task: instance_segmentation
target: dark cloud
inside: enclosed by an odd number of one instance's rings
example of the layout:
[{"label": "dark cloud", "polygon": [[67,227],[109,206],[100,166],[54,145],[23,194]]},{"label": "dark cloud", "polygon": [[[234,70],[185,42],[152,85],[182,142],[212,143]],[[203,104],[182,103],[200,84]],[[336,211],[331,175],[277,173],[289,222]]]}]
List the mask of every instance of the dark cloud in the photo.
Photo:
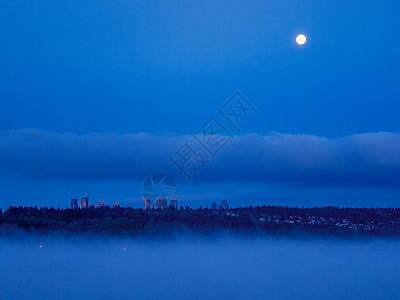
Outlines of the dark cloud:
[{"label": "dark cloud", "polygon": [[[295,135],[274,133],[267,135],[252,134],[234,137],[217,156],[208,163],[195,180],[208,181],[252,181],[305,186],[368,186],[400,188],[400,133],[381,132],[377,133],[358,134],[335,139],[306,135]],[[171,167],[168,159],[186,140],[195,141],[189,136],[157,136],[145,133],[119,135],[107,134],[88,134],[84,135],[64,134],[28,129],[30,130],[6,131],[0,133],[0,172],[7,174],[15,174],[33,178],[88,179],[136,179],[141,180],[150,173],[163,170],[176,176],[178,170]]]},{"label": "dark cloud", "polygon": [[[382,132],[378,133],[358,134],[331,140],[327,138],[307,135],[271,134],[266,136],[254,135],[246,135],[233,140],[218,160],[214,170],[223,169],[226,178],[230,180],[239,179],[258,181],[284,183],[309,186],[371,186],[400,188],[400,134]],[[219,172],[209,172],[210,176]]]}]

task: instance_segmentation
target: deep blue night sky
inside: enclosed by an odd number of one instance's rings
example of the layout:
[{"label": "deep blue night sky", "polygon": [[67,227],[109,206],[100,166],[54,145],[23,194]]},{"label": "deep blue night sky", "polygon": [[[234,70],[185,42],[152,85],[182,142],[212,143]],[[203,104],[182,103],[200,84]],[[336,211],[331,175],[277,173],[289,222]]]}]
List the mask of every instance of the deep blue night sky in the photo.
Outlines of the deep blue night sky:
[{"label": "deep blue night sky", "polygon": [[[5,208],[10,204],[67,206],[70,197],[88,192],[93,201],[102,200],[141,207],[140,186],[145,176],[155,171],[166,171],[176,176],[176,171],[168,166],[168,157],[184,140],[183,135],[193,134],[235,91],[239,91],[258,109],[259,115],[245,123],[241,132],[191,184],[179,183],[178,201],[195,206],[208,205],[214,200],[228,199],[234,205],[262,204],[368,206],[400,206],[400,130],[399,113],[400,43],[398,31],[400,27],[400,1],[384,1],[167,1],[14,1],[0,2],[0,190],[0,207]],[[304,47],[295,44],[295,36],[303,32],[308,39]]]}]

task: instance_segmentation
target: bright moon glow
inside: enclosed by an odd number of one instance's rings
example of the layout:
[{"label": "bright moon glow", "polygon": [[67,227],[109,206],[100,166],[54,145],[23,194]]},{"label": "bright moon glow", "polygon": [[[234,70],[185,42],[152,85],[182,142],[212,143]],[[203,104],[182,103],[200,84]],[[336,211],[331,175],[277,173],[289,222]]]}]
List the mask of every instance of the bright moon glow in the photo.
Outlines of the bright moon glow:
[{"label": "bright moon glow", "polygon": [[302,34],[301,34],[297,36],[296,39],[297,44],[301,45],[305,44],[306,40],[306,36]]}]

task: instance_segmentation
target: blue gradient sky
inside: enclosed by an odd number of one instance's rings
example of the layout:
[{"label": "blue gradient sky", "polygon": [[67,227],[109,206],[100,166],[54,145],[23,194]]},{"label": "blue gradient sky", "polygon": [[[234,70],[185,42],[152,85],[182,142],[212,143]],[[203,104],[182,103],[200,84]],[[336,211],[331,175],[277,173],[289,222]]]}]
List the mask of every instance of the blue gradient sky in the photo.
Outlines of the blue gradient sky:
[{"label": "blue gradient sky", "polygon": [[[398,87],[400,68],[398,29],[400,25],[400,5],[398,1],[224,1],[38,1],[15,1],[0,2],[0,171],[0,208],[12,204],[66,206],[70,197],[89,192],[94,200],[119,201],[126,205],[140,206],[140,182],[152,171],[172,171],[161,158],[171,155],[160,146],[146,156],[147,148],[160,139],[180,139],[182,135],[192,134],[238,89],[259,110],[259,116],[246,123],[241,133],[267,137],[273,132],[301,139],[305,135],[312,138],[298,144],[288,143],[278,165],[272,165],[276,154],[256,142],[253,148],[232,146],[218,156],[213,165],[189,185],[179,183],[182,204],[209,205],[210,201],[225,198],[237,205],[268,203],[303,205],[383,206],[400,204],[399,164],[400,94]],[[133,155],[118,156],[125,147],[123,136],[141,132],[154,137],[128,146]],[[302,48],[294,42],[298,33],[306,33],[308,41]],[[303,167],[304,157],[313,161],[309,173]],[[240,161],[262,168],[244,170]],[[138,172],[126,171],[123,167],[135,169],[139,156],[141,165]],[[331,171],[336,162],[342,165],[339,174]],[[101,136],[93,145],[90,133]],[[227,165],[233,166],[229,174],[241,174],[227,177]],[[71,133],[76,139],[64,139],[66,133]],[[325,140],[323,148],[314,139]],[[65,166],[70,166],[75,172],[66,171]],[[172,141],[166,149],[174,149]],[[109,145],[115,141],[117,150]],[[64,145],[67,152],[60,156]],[[304,179],[300,174],[312,174]],[[345,144],[355,138],[358,142]],[[154,155],[160,159],[155,164]]]}]

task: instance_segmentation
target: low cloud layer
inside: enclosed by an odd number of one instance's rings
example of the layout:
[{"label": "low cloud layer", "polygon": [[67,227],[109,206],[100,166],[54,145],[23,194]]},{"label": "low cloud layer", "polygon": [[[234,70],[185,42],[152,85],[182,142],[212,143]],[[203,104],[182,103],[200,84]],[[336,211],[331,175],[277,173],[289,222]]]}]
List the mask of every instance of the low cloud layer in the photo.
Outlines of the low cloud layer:
[{"label": "low cloud layer", "polygon": [[[400,189],[400,133],[379,132],[373,133],[359,134],[333,139],[308,135],[295,135],[274,133],[267,135],[252,134],[234,137],[214,158],[207,157],[210,161],[194,180],[209,181],[252,181],[302,186],[347,186],[351,187],[370,186]],[[0,173],[7,175],[11,174],[32,178],[79,179],[124,179],[141,180],[152,172],[163,171],[177,176],[178,170],[170,165],[169,157],[186,141],[195,141],[189,136],[157,136],[145,133],[119,135],[107,134],[88,134],[84,135],[62,134],[30,129],[29,130],[5,131],[0,133]]]}]

